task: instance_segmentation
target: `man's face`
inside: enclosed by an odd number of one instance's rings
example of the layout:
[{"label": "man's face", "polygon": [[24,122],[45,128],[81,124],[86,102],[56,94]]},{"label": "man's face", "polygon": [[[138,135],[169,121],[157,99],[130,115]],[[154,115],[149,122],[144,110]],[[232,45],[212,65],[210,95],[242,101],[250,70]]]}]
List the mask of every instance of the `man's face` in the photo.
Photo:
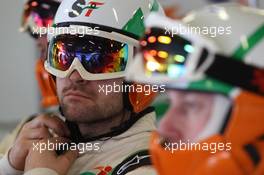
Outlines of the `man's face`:
[{"label": "man's face", "polygon": [[187,140],[193,141],[203,129],[207,123],[208,120],[211,115],[213,105],[214,101],[214,94],[210,94],[194,92],[187,92],[172,90],[168,90],[168,94],[170,101],[170,107],[164,117],[160,120],[159,130],[160,134],[169,142],[177,142],[180,140],[185,141],[189,141]]},{"label": "man's face", "polygon": [[105,93],[99,91],[99,86],[110,84],[108,85],[112,85],[115,81],[115,84],[121,85],[123,80],[124,79],[105,80],[95,81],[91,81],[83,80],[78,72],[74,71],[68,78],[57,78],[56,82],[57,86],[57,91],[61,107],[64,115],[69,121],[73,121],[79,123],[93,123],[97,122],[114,117],[119,114],[123,112],[123,103],[122,92],[111,92],[106,95]]}]

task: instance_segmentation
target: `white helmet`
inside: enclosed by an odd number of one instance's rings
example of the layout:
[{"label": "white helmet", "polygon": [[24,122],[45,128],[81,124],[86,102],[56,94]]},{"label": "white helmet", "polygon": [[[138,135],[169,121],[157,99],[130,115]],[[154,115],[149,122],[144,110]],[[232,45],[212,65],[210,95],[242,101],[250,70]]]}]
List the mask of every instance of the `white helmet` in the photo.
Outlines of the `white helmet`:
[{"label": "white helmet", "polygon": [[[208,6],[198,11],[191,12],[184,18],[182,23],[174,21],[172,24],[185,28],[189,36],[193,38],[201,37],[198,39],[194,39],[195,42],[204,41],[201,43],[208,44],[205,46],[211,54],[219,53],[236,58],[247,64],[259,67],[264,67],[263,55],[264,41],[263,43],[264,35],[264,11],[253,8],[240,5],[233,3],[227,3],[225,4],[220,4]],[[222,93],[228,95],[235,89],[231,86],[227,85],[211,79],[203,79],[199,81],[193,81],[188,84],[181,84],[186,88],[197,90],[216,92]],[[128,79],[136,81],[147,82],[152,82],[157,78],[157,81],[166,83],[166,79],[163,77],[159,79],[159,77],[146,77],[142,63],[142,56],[138,55],[139,59],[135,59],[135,60],[128,72]],[[155,25],[165,29],[166,22],[161,23],[156,21],[151,18],[147,19],[146,25],[152,26]],[[132,70],[137,66],[137,72]],[[197,48],[195,52],[197,54]]]},{"label": "white helmet", "polygon": [[123,31],[129,32],[137,36],[141,36],[144,31],[144,26],[143,21],[146,16],[152,11],[158,11],[163,13],[163,11],[159,4],[156,0],[129,0],[125,1],[121,0],[109,0],[107,1],[103,0],[99,1],[81,0],[68,0],[63,2],[59,8],[55,18],[55,24],[70,22],[86,23],[99,25],[116,29]]},{"label": "white helmet", "polygon": [[[83,79],[92,80],[98,80],[124,77],[124,73],[128,64],[133,56],[134,48],[138,43],[138,38],[143,34],[145,29],[143,19],[152,11],[157,11],[163,14],[163,11],[159,4],[156,0],[130,0],[126,1],[120,0],[95,1],[81,0],[68,0],[62,2],[55,17],[54,24],[56,29],[70,27],[71,31],[67,31],[68,36],[64,36],[59,33],[48,34],[49,46],[49,51],[48,58],[45,64],[47,71],[56,76],[61,77],[66,77],[74,70],[78,70]],[[86,53],[80,55],[87,60],[81,58],[75,59],[77,56],[62,58],[65,61],[59,61],[54,51],[59,43],[63,43],[63,39],[70,37],[74,37],[74,35],[84,35],[81,44],[80,42],[81,38],[74,40],[79,43],[71,43],[72,46],[88,47],[93,51],[80,51]],[[104,55],[106,60],[101,59],[103,52],[111,52],[111,55]],[[71,33],[74,28],[75,34]],[[83,42],[90,41],[90,44]],[[91,47],[91,43],[95,46]],[[103,39],[105,42],[101,43]],[[70,62],[65,63],[66,60]]]},{"label": "white helmet", "polygon": [[[184,18],[182,23],[170,20],[163,17],[155,17],[149,16],[146,23],[147,27],[151,28],[142,41],[142,48],[143,54],[138,55],[131,67],[129,68],[127,76],[129,80],[155,84],[159,83],[167,85],[171,88],[217,93],[222,94],[231,99],[234,109],[230,115],[232,119],[238,117],[237,121],[247,120],[249,116],[259,122],[259,114],[264,113],[263,108],[254,106],[259,97],[262,104],[264,102],[263,97],[252,94],[247,92],[248,90],[259,95],[264,95],[263,76],[264,63],[263,59],[264,39],[264,11],[231,3],[233,4],[211,5],[201,10],[191,13]],[[245,143],[254,136],[259,134],[259,130],[248,130],[250,137],[238,135],[237,128],[240,128],[244,121],[229,128],[228,132],[232,133],[234,142]],[[170,29],[173,27],[179,27],[181,26],[186,29],[187,33],[178,33],[171,38],[168,33],[169,30],[165,30],[165,26]],[[215,120],[207,127],[214,126],[224,124],[225,117],[218,118],[223,121]],[[206,35],[215,42],[211,42],[202,36]],[[247,112],[243,111],[240,106],[247,106]],[[204,134],[208,136],[213,132]],[[262,130],[264,126],[259,126]],[[155,41],[151,38],[156,37]],[[185,80],[181,82],[181,78]],[[246,26],[244,21],[247,21]]]},{"label": "white helmet", "polygon": [[[229,55],[243,59],[247,63],[259,66],[264,66],[264,63],[262,59],[260,59],[263,54],[263,50],[264,44],[263,40],[264,20],[264,11],[249,7],[236,4],[237,3],[225,3],[227,4],[209,6],[198,12],[193,12],[186,16],[183,20],[186,23],[192,26],[200,27],[219,28],[213,35],[208,32],[207,36],[212,38],[218,46],[220,50],[220,52]],[[221,31],[220,30],[225,29],[225,32]],[[226,29],[230,29],[228,31]]]},{"label": "white helmet", "polygon": [[[261,157],[255,163],[253,168],[250,161],[254,160],[256,154],[251,156],[247,148],[253,148],[255,152],[263,152],[262,147],[254,147],[255,143],[259,142],[263,135],[264,129],[263,125],[264,105],[264,100],[263,96],[264,92],[263,80],[264,70],[263,52],[264,48],[264,11],[235,4],[219,4],[206,7],[201,10],[193,12],[186,16],[183,20],[184,24],[175,21],[165,20],[160,24],[153,18],[146,26],[152,28],[146,34],[142,42],[142,54],[138,55],[128,72],[128,77],[135,81],[141,81],[149,83],[162,82],[165,84],[186,90],[190,90],[216,93],[226,95],[221,99],[229,101],[216,103],[210,118],[201,134],[199,139],[207,139],[214,135],[223,136],[224,140],[228,141],[234,145],[230,154],[226,154],[223,160],[223,154],[219,154],[204,156],[208,152],[184,151],[177,151],[173,154],[160,145],[160,138],[156,135],[152,141],[151,149],[154,165],[160,174],[202,174],[235,174],[240,171],[244,174],[263,174],[263,163]],[[193,31],[187,34],[177,33],[174,37],[170,37],[167,30],[165,30],[164,25],[171,29],[171,26],[179,27],[181,24],[186,30]],[[182,71],[184,75],[192,75],[192,77],[185,76],[188,82],[181,86],[180,82],[176,83],[176,79],[180,79]],[[206,35],[214,41],[214,44],[206,41],[198,35],[194,38],[195,32],[202,35]],[[239,154],[247,154],[246,149],[249,153],[248,159],[243,160],[234,158],[240,156]],[[207,60],[209,65],[201,72],[197,71]],[[197,79],[192,79],[196,73],[201,73],[205,72],[204,76],[198,76]],[[225,164],[224,159],[230,161],[234,167],[232,168]],[[197,69],[193,69],[192,64],[188,64],[190,59]],[[232,110],[228,113],[230,102],[232,106]],[[236,87],[243,89],[238,92]],[[195,59],[198,53],[199,60]],[[165,74],[167,78],[160,77]],[[175,165],[182,164],[176,168]],[[214,58],[209,56],[214,54]]]},{"label": "white helmet", "polygon": [[[56,14],[54,22],[55,32],[48,32],[48,39],[49,43],[48,50],[48,57],[45,63],[45,67],[48,72],[57,77],[64,78],[70,75],[73,71],[77,71],[84,80],[101,80],[119,78],[125,76],[126,69],[133,57],[135,48],[139,43],[138,39],[144,34],[145,29],[144,20],[151,11],[155,11],[163,14],[163,10],[159,3],[155,0],[102,0],[98,1],[88,0],[63,0]],[[130,103],[132,104],[134,111],[139,111],[147,106],[149,100],[142,100],[151,98],[144,95],[129,93]]]},{"label": "white helmet", "polygon": [[[153,84],[164,84],[171,88],[218,93],[230,98],[234,102],[233,106],[237,107],[237,100],[239,99],[248,106],[249,111],[260,110],[248,104],[250,100],[244,95],[248,90],[262,95],[264,94],[263,77],[263,71],[264,63],[263,59],[264,39],[264,11],[232,3],[207,6],[201,10],[190,13],[183,19],[183,23],[157,16],[149,16],[146,22],[146,26],[151,28],[151,34],[147,32],[141,43],[142,43],[143,54],[138,54],[128,70],[127,79],[133,81]],[[169,29],[183,27],[186,32],[176,34],[171,39],[166,28]],[[207,128],[216,128],[215,126],[224,121],[224,117],[220,118],[221,122],[214,120]],[[155,33],[155,27],[159,29],[160,33]],[[241,142],[249,138],[240,139]],[[212,134],[206,131],[205,135]],[[153,35],[156,38],[154,43]],[[240,114],[240,110],[235,111]]]}]

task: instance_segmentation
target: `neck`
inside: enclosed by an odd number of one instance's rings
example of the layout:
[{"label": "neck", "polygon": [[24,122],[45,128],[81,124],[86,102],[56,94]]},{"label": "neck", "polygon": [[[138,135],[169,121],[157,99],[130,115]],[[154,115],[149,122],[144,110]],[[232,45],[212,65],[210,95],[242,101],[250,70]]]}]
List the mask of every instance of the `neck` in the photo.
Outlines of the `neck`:
[{"label": "neck", "polygon": [[125,110],[119,114],[111,117],[107,119],[101,120],[96,122],[88,123],[77,123],[78,126],[81,133],[84,138],[90,138],[99,136],[111,132],[114,127],[118,127],[119,126],[124,122],[130,119],[130,112],[129,112]]}]

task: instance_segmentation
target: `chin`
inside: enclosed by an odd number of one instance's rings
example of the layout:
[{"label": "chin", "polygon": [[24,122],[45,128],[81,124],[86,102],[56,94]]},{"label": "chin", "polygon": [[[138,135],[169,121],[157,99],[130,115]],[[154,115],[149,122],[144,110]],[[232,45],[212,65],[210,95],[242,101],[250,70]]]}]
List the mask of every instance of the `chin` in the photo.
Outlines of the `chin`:
[{"label": "chin", "polygon": [[81,109],[77,108],[67,108],[65,111],[64,115],[65,115],[64,117],[69,121],[80,123],[88,123],[94,120],[93,117],[94,115],[91,114],[94,112],[90,111],[89,113],[88,107],[86,107],[86,111],[82,111]]},{"label": "chin", "polygon": [[81,112],[78,107],[77,109],[76,106],[74,108],[72,105],[68,105],[65,107],[66,106],[62,107],[62,110],[65,118],[70,121],[80,120],[82,118],[81,116]]}]

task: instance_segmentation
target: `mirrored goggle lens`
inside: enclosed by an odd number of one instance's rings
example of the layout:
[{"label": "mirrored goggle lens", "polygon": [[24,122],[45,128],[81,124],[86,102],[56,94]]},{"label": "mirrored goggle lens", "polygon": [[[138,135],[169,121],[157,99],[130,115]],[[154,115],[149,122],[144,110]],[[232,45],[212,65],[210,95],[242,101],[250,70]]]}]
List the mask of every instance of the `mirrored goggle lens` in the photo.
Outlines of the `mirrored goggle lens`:
[{"label": "mirrored goggle lens", "polygon": [[163,29],[157,28],[150,28],[146,33],[144,37],[141,41],[141,50],[143,55],[145,72],[147,76],[154,76],[160,74],[166,75],[171,78],[178,78],[182,76],[186,73],[186,63],[189,55],[194,49],[192,43],[183,38],[178,35],[171,35]]},{"label": "mirrored goggle lens", "polygon": [[[47,27],[52,25],[53,19],[59,6],[59,3],[54,1],[42,0],[30,0],[24,5],[24,9],[21,26],[23,27],[27,24],[29,17],[32,17],[33,21],[35,26],[40,27]],[[32,27],[34,26],[30,26],[28,27]]]},{"label": "mirrored goggle lens", "polygon": [[123,43],[108,39],[96,36],[92,36],[88,35],[83,36],[64,34],[53,38],[50,42],[49,47],[49,53],[48,62],[50,66],[61,71],[65,71],[69,69],[74,59],[77,58],[81,63],[85,70],[90,73],[98,74],[103,73],[107,73],[120,72],[125,70],[127,64],[128,58],[128,44]]}]

